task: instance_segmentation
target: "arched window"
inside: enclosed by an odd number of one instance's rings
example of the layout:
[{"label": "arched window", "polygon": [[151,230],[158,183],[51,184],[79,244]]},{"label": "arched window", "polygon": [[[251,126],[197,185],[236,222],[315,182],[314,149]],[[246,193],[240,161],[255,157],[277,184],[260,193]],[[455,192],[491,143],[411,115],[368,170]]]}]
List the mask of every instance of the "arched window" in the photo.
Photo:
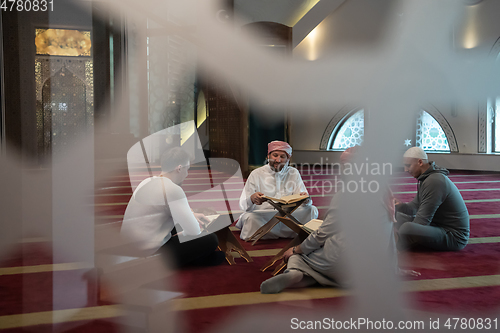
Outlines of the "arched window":
[{"label": "arched window", "polygon": [[356,145],[360,145],[363,141],[364,135],[364,110],[360,110],[345,117],[344,121],[339,124],[338,130],[334,132],[335,136],[330,147],[328,147],[332,150],[344,150],[348,148]]},{"label": "arched window", "polygon": [[420,147],[426,151],[443,151],[450,152],[450,147],[446,135],[443,130],[440,124],[436,120],[436,119],[427,112],[421,109],[417,118],[416,134],[416,138],[415,142],[417,147]]},{"label": "arched window", "polygon": [[[458,152],[458,147],[455,136],[450,126],[446,120],[438,110],[431,107],[431,111],[422,110],[418,113],[416,123],[416,132],[408,137],[403,143],[408,147],[415,145],[429,152]],[[344,109],[338,112],[330,122],[324,134],[320,145],[320,149],[335,150],[344,150],[355,145],[362,144],[364,137],[364,109],[358,109],[350,110]],[[500,126],[497,126],[497,138],[500,138]],[[497,141],[496,147],[500,150],[500,140]]]}]

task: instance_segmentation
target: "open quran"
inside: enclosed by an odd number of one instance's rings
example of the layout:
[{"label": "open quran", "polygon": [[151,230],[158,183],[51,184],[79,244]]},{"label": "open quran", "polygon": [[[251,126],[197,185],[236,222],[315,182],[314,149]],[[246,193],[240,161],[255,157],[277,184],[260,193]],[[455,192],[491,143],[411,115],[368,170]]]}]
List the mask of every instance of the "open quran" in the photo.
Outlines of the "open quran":
[{"label": "open quran", "polygon": [[320,227],[323,222],[323,220],[315,219],[313,219],[311,220],[302,226],[301,227],[310,233],[314,232],[315,231]]},{"label": "open quran", "polygon": [[289,204],[301,201],[310,197],[307,195],[293,194],[295,195],[291,195],[285,196],[279,199],[277,198],[265,196],[262,197],[265,198],[269,200],[272,200],[273,202],[285,204]]}]

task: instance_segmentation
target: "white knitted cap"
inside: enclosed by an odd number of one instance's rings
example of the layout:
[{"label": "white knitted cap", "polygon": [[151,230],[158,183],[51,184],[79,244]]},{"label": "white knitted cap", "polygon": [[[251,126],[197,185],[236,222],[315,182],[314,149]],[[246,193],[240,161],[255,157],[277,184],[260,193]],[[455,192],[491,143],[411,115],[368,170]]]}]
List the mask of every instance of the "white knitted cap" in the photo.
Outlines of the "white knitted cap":
[{"label": "white knitted cap", "polygon": [[427,155],[425,151],[419,147],[411,147],[405,152],[403,157],[414,158],[419,159],[426,160],[428,159]]}]

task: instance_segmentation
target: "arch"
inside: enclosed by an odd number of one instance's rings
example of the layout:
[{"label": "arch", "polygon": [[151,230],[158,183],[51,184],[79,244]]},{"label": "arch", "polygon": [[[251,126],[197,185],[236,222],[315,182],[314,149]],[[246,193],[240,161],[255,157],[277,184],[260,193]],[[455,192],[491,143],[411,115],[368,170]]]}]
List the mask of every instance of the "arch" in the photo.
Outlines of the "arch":
[{"label": "arch", "polygon": [[320,150],[329,150],[333,143],[337,134],[342,127],[349,118],[357,112],[364,109],[358,107],[354,108],[347,106],[345,106],[339,110],[331,120],[327,126],[322,137],[320,144]]},{"label": "arch", "polygon": [[459,150],[455,134],[447,120],[435,106],[431,104],[429,104],[424,107],[420,108],[424,111],[430,114],[437,122],[443,131],[446,137],[450,150],[450,152],[458,154]]},{"label": "arch", "polygon": [[493,63],[497,59],[500,54],[500,37],[498,37],[494,43],[489,53],[489,60],[490,58]]},{"label": "arch", "polygon": [[[340,130],[349,118],[357,112],[363,110],[362,108],[354,108],[345,106],[334,116],[327,126],[322,138],[320,145],[320,150],[330,150],[335,139]],[[446,119],[434,105],[428,104],[420,109],[431,115],[441,128],[445,134],[447,142],[449,146],[450,152],[455,153],[459,152],[458,144],[453,130]]]},{"label": "arch", "polygon": [[438,122],[428,112],[424,110],[420,110],[417,118],[416,129],[416,137],[415,142],[416,146],[421,148],[426,151],[434,151],[449,152],[450,150],[449,144],[445,134]]},{"label": "arch", "polygon": [[[92,58],[88,57],[79,57],[79,59],[69,59],[59,56],[52,56],[49,58],[46,56],[37,56],[39,62],[47,63],[47,65],[50,69],[51,76],[45,76],[40,78],[40,84],[42,88],[47,81],[57,73],[63,68],[70,71],[75,76],[79,78],[86,86],[87,91],[92,91],[92,84],[86,76],[90,75],[85,72],[85,61],[92,61]],[[42,89],[37,89],[37,100],[42,100]],[[83,71],[80,69],[81,67]]]}]

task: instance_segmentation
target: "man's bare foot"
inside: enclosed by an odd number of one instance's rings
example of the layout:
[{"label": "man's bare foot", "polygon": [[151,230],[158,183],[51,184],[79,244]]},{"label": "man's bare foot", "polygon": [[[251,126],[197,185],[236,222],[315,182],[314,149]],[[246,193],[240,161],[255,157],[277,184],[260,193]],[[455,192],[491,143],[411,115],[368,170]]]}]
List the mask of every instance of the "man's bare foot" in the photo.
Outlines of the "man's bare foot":
[{"label": "man's bare foot", "polygon": [[408,276],[412,277],[416,277],[421,275],[422,274],[418,272],[413,270],[406,270],[399,268],[398,271],[398,275],[402,277],[406,277]]}]

